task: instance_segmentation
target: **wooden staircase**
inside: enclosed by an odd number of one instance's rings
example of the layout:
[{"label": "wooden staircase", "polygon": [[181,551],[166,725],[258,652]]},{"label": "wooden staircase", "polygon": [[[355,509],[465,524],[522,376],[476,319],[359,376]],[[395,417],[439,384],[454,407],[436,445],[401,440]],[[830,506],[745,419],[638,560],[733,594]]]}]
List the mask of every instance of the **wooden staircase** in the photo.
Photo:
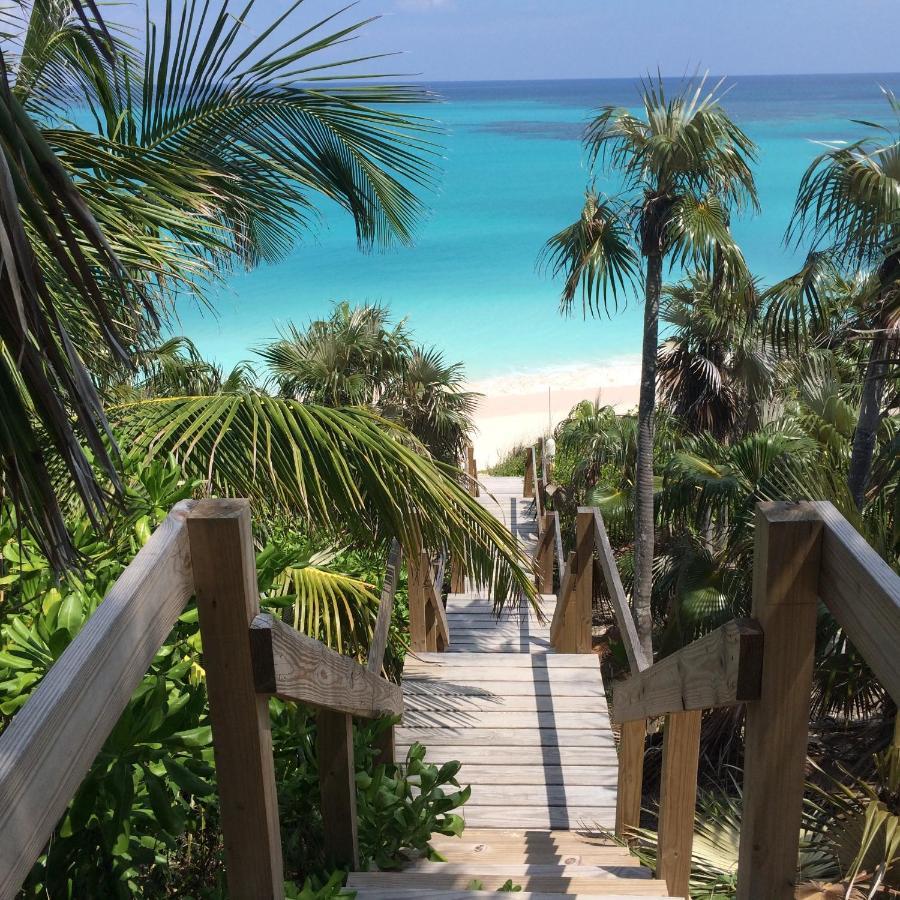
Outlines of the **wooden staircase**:
[{"label": "wooden staircase", "polygon": [[[405,703],[402,725],[396,729],[397,758],[402,759],[412,742],[421,741],[436,765],[455,759],[463,763],[459,781],[472,787],[471,801],[459,811],[467,823],[462,838],[434,837],[433,846],[447,862],[412,861],[400,872],[353,872],[347,882],[361,900],[420,898],[451,900],[488,896],[510,884],[521,889],[512,896],[527,898],[583,898],[669,897],[665,884],[608,836],[615,824],[618,762],[597,655],[556,652],[551,642],[551,621],[556,617],[556,594],[542,594],[542,621],[528,605],[510,607],[497,618],[491,598],[470,583],[467,591],[448,595],[445,612],[448,642],[444,652],[414,651],[407,656],[402,684]],[[483,478],[480,501],[515,533],[530,557],[540,551],[537,522],[519,478]]]},{"label": "wooden staircase", "polygon": [[[432,761],[462,760],[461,778],[473,787],[462,837],[432,839],[446,863],[412,860],[399,872],[353,872],[348,883],[361,900],[416,898],[452,900],[492,895],[511,884],[518,899],[684,897],[689,891],[702,710],[745,704],[745,758],[736,900],[793,900],[800,832],[816,627],[824,605],[897,705],[900,693],[900,578],[832,504],[824,502],[758,504],[755,514],[752,619],[735,619],[657,662],[644,658],[601,514],[593,508],[577,509],[574,549],[564,558],[557,513],[543,507],[555,493],[548,468],[531,448],[524,481],[484,479],[481,502],[507,524],[533,559],[549,625],[519,607],[495,619],[490,598],[463,579],[459,559],[451,560],[453,590],[445,607],[441,594],[444,556],[428,548],[404,548],[410,588],[410,653],[402,689],[381,676],[401,555],[396,544],[390,554],[372,641],[365,666],[296,631],[277,617],[260,613],[249,504],[240,500],[183,501],[173,508],[0,736],[0,900],[12,900],[190,598],[196,595],[204,653],[228,891],[233,900],[281,899],[285,893],[277,789],[268,712],[270,696],[318,707],[319,779],[326,854],[347,870],[359,869],[352,719],[406,715],[394,734],[386,728],[380,754],[386,761],[418,739],[426,740]],[[656,872],[642,868],[608,832],[625,839],[640,820],[646,720],[664,719]],[[603,579],[628,659],[630,676],[616,683],[610,710],[590,642],[594,575]],[[471,451],[466,459],[469,491],[478,496]],[[622,727],[615,753],[610,718]]]}]

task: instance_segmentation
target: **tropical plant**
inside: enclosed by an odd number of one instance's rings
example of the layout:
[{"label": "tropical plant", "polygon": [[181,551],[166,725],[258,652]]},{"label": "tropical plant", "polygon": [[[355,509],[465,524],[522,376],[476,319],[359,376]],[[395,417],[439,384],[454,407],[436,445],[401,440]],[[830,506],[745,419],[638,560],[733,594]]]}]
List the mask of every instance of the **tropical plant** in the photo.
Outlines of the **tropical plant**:
[{"label": "tropical plant", "polygon": [[388,310],[379,306],[353,306],[346,302],[336,304],[329,318],[311,321],[303,331],[291,325],[284,337],[259,351],[284,396],[329,406],[364,405],[377,410],[387,418],[403,423],[437,458],[449,463],[459,459],[472,428],[476,395],[465,390],[462,364],[446,364],[440,351],[415,345],[404,320],[392,327]]},{"label": "tropical plant", "polygon": [[6,404],[0,436],[4,458],[3,485],[57,565],[73,558],[51,472],[59,458],[94,520],[106,512],[106,486],[120,487],[101,402],[90,376],[129,368],[132,354],[154,340],[159,319],[175,294],[197,294],[231,265],[280,258],[313,220],[315,199],[324,195],[351,213],[362,245],[408,240],[421,206],[415,191],[431,183],[434,127],[429,120],[396,111],[393,107],[429,99],[420,89],[371,81],[363,60],[335,57],[333,50],[358,33],[366,21],[336,27],[333,14],[283,35],[302,0],[252,34],[245,23],[252,1],[236,16],[226,1],[215,12],[195,0],[165,4],[162,28],[147,20],[145,47],[139,51],[99,19],[95,3],[35,0],[3,35],[0,165],[3,267],[0,276],[0,394]]},{"label": "tropical plant", "polygon": [[[900,103],[891,92],[884,91],[895,120],[893,128],[866,123],[870,134],[850,144],[828,149],[813,161],[802,178],[786,240],[798,242],[809,238],[815,252],[809,265],[821,267],[822,257],[872,270],[866,289],[857,294],[854,307],[857,338],[871,342],[861,386],[860,404],[847,478],[856,507],[862,508],[869,483],[879,425],[885,410],[884,400],[900,329],[900,147]],[[810,286],[803,296],[816,313],[820,299],[814,282],[806,280]]]},{"label": "tropical plant", "polygon": [[654,481],[653,460],[658,324],[664,261],[705,267],[718,287],[746,283],[747,275],[743,257],[729,230],[730,215],[746,206],[757,207],[756,191],[750,165],[755,158],[755,144],[726,114],[720,104],[719,84],[707,91],[705,78],[668,97],[661,78],[645,83],[642,93],[643,118],[621,108],[603,107],[587,128],[585,140],[591,166],[619,172],[624,179],[623,194],[602,199],[591,189],[579,220],[550,239],[543,250],[543,265],[565,278],[561,306],[568,311],[580,290],[585,311],[595,314],[617,308],[621,296],[643,275],[645,299],[634,506],[635,582],[633,600],[639,636],[646,655],[652,659],[651,593],[654,552]]},{"label": "tropical plant", "polygon": [[749,280],[726,290],[716,285],[708,271],[693,272],[678,284],[664,286],[661,319],[671,329],[659,348],[657,363],[657,382],[659,399],[689,432],[697,434],[705,430],[720,439],[735,437],[758,426],[765,417],[765,402],[770,398],[775,366],[774,354],[761,333],[759,322],[760,298],[755,282]]}]

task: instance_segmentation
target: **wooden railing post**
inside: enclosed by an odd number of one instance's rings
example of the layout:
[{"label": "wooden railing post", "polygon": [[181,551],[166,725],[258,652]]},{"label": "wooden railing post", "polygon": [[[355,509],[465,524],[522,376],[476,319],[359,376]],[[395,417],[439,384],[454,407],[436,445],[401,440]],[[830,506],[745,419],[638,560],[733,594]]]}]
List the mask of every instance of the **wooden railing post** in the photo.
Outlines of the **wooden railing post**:
[{"label": "wooden railing post", "polygon": [[525,470],[523,484],[523,497],[529,499],[534,497],[534,483],[535,475],[533,463],[534,456],[532,447],[525,452]]},{"label": "wooden railing post", "polygon": [[702,710],[671,713],[665,718],[658,837],[657,877],[666,881],[668,891],[672,896],[688,897],[698,773]]},{"label": "wooden railing post", "polygon": [[454,553],[451,558],[451,593],[465,593],[465,566],[463,561],[458,553]]},{"label": "wooden railing post", "polygon": [[555,553],[554,543],[552,537],[553,520],[551,515],[543,514],[540,520],[538,556],[537,560],[538,586],[540,592],[548,594],[553,592],[553,577]]},{"label": "wooden railing post", "polygon": [[480,493],[477,481],[477,466],[474,455],[474,448],[470,443],[466,447],[466,472],[469,477],[468,489],[470,494],[475,497],[478,497]]},{"label": "wooden railing post", "polygon": [[318,714],[317,727],[317,748],[325,855],[333,864],[352,870],[359,869],[359,854],[357,828],[357,812],[352,715],[321,708]]},{"label": "wooden railing post", "polygon": [[646,721],[644,719],[622,723],[619,747],[619,767],[615,829],[616,836],[622,840],[628,840],[631,829],[639,827],[642,798],[644,753],[645,747]]},{"label": "wooden railing post", "polygon": [[745,729],[745,766],[737,893],[738,900],[790,900],[794,895],[798,858],[814,656],[823,524],[812,506],[780,503],[760,504],[756,514],[752,613],[765,633],[760,701],[748,704]]},{"label": "wooden railing post", "polygon": [[217,777],[229,896],[238,900],[267,900],[284,897],[282,856],[269,715],[268,698],[256,693],[248,628],[259,611],[259,606],[249,504],[246,500],[201,500],[194,507],[187,520],[191,557],[203,647]]},{"label": "wooden railing post", "polygon": [[592,653],[592,610],[595,533],[593,509],[582,509],[577,513],[576,524],[576,578],[574,592],[568,614],[572,616],[572,632],[574,639],[574,646],[570,652],[581,653]]},{"label": "wooden railing post", "polygon": [[423,566],[423,553],[410,552],[407,556],[410,649],[416,652],[423,652],[427,650],[428,623],[426,613],[426,590],[425,579],[428,575],[427,566]]}]

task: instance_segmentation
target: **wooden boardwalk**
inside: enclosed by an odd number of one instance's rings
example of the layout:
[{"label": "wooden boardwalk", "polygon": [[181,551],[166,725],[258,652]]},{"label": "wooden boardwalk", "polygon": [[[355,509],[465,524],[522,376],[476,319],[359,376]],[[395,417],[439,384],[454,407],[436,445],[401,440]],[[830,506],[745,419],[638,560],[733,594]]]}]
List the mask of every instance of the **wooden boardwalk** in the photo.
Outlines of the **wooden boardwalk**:
[{"label": "wooden boardwalk", "polygon": [[[353,873],[347,885],[359,891],[358,900],[392,900],[423,897],[456,900],[487,895],[510,880],[526,892],[514,894],[522,899],[668,897],[666,886],[604,833],[614,828],[618,765],[598,658],[593,654],[556,654],[550,645],[550,626],[557,597],[542,596],[543,622],[526,606],[506,610],[500,618],[494,617],[492,599],[470,584],[466,593],[449,595],[446,607],[451,642],[446,652],[410,653],[406,659],[402,685],[406,711],[396,733],[398,759],[415,740],[426,744],[431,762],[462,761],[460,782],[472,785],[472,798],[460,811],[467,824],[462,838],[435,837],[433,844],[447,863],[414,862],[399,872]],[[537,530],[519,479],[483,479],[481,502],[515,533],[530,556],[535,550]]]},{"label": "wooden boardwalk", "polygon": [[[396,737],[400,755],[415,740],[425,744],[433,761],[461,760],[463,781],[472,784],[472,798],[461,812],[469,826],[539,828],[613,827],[616,801],[617,758],[598,661],[594,654],[557,654],[550,648],[549,625],[556,603],[555,595],[542,596],[543,622],[527,607],[510,609],[498,620],[493,614],[492,599],[475,590],[449,596],[446,608],[451,640],[448,652],[411,654],[406,659],[403,682],[406,712]],[[527,510],[531,502],[521,497],[522,481],[517,478],[485,479],[480,502],[502,520],[532,553],[536,539],[536,525]]]}]

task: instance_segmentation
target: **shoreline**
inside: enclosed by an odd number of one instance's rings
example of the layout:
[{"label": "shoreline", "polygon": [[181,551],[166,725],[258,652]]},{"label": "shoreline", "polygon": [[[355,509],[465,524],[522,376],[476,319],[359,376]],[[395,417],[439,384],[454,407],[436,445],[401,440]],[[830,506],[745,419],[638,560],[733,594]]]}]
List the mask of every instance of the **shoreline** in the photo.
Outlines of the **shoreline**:
[{"label": "shoreline", "polygon": [[518,372],[472,381],[466,388],[483,394],[474,417],[477,431],[473,440],[476,461],[480,469],[493,465],[511,448],[518,443],[526,443],[548,433],[567,416],[572,407],[582,400],[595,401],[599,396],[601,404],[613,406],[618,413],[625,413],[637,407],[640,372],[640,357],[626,357],[603,365],[574,365]]}]

